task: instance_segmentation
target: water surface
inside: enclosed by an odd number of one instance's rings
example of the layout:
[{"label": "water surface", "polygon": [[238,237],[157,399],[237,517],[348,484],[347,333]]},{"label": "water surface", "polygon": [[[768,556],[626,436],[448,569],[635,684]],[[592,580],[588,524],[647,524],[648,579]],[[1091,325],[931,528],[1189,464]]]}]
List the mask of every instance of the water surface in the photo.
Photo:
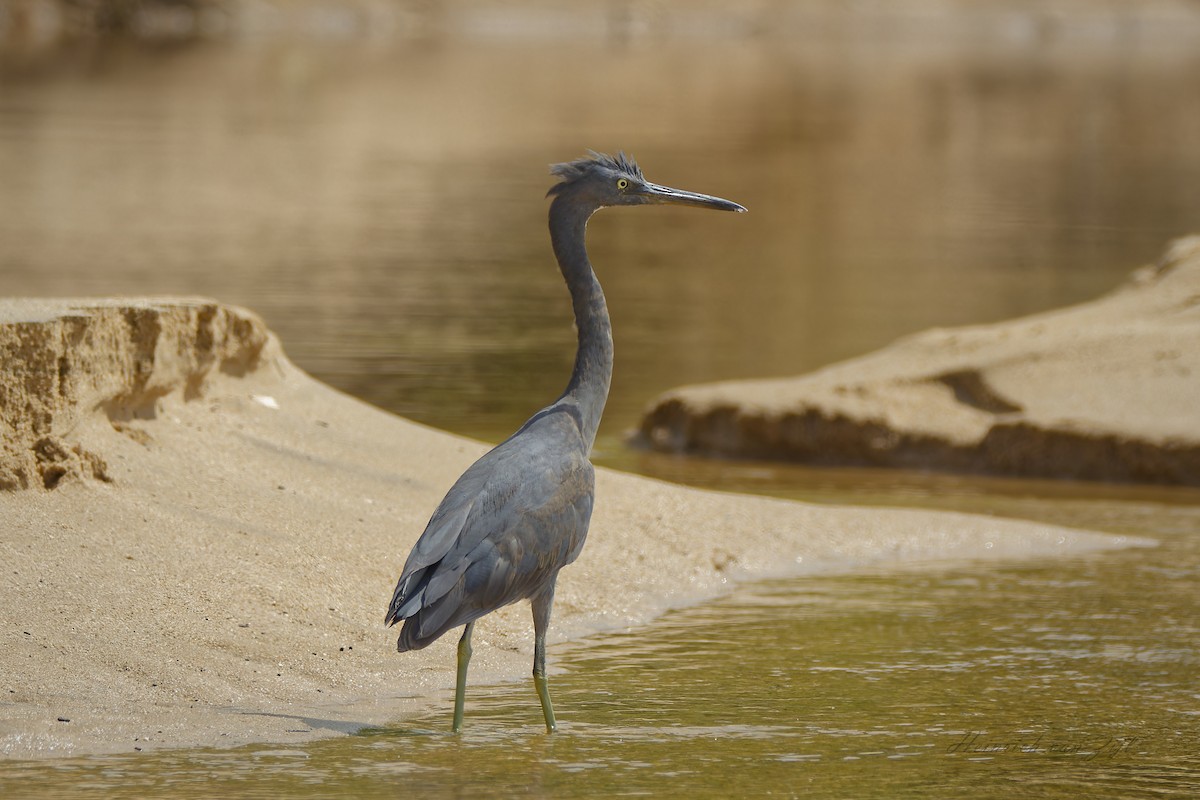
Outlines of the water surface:
[{"label": "water surface", "polygon": [[728,37],[610,40],[501,37],[343,45],[283,41],[148,49],[131,46],[81,48],[51,65],[0,74],[0,284],[8,295],[204,294],[259,310],[298,364],[327,382],[415,419],[491,440],[501,439],[563,389],[572,360],[570,307],[552,258],[545,229],[547,165],[592,149],[632,151],[655,181],[730,197],[752,211],[736,217],[686,208],[618,209],[600,213],[590,225],[590,248],[614,316],[617,368],[600,448],[607,455],[658,391],[698,381],[794,374],[882,346],[900,335],[934,326],[992,321],[1093,298],[1160,254],[1169,238],[1194,232],[1200,200],[1200,50],[1133,38],[1116,45],[1053,41],[887,38],[869,26],[792,39]]},{"label": "water surface", "polygon": [[824,577],[749,587],[717,603],[672,614],[653,626],[557,649],[551,656],[562,735],[545,738],[531,687],[471,687],[465,736],[444,736],[449,708],[327,743],[0,764],[0,795],[52,797],[654,795],[1118,797],[1200,795],[1197,674],[1200,501],[1194,493],[684,460],[627,451],[620,437],[656,392],[687,382],[802,372],[931,326],[986,322],[1085,300],[1118,284],[1132,267],[1156,259],[1167,239],[1194,231],[1200,200],[1200,54],[1132,36],[1117,43],[1066,38],[897,39],[847,28],[810,37],[418,40],[358,45],[281,41],[152,49],[123,45],[79,49],[58,61],[0,71],[0,282],[6,295],[205,294],[258,309],[298,363],[321,379],[407,416],[494,442],[562,390],[573,356],[569,306],[545,237],[546,164],[591,148],[634,151],[653,180],[726,196],[751,208],[738,217],[671,208],[603,212],[590,226],[590,247],[614,314],[618,369],[597,455],[603,463],[694,484],[814,500],[950,508],[1030,518],[1155,538],[1162,545],[1067,561]]}]

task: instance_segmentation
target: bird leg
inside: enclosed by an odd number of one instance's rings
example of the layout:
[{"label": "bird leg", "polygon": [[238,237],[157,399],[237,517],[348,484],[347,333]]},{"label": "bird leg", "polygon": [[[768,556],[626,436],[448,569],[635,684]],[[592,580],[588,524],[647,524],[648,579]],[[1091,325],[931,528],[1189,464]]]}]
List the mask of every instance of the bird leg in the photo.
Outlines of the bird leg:
[{"label": "bird leg", "polygon": [[532,598],[532,606],[535,633],[533,679],[541,704],[548,734],[556,731],[556,722],[547,682],[545,668],[545,636],[549,621],[554,592],[554,579],[541,593]]},{"label": "bird leg", "polygon": [[556,722],[545,673],[545,647],[544,636],[538,636],[535,640],[535,653],[533,675],[535,685],[542,707],[548,734],[556,731]]},{"label": "bird leg", "polygon": [[474,622],[466,624],[458,645],[457,656],[457,673],[456,690],[452,728],[453,733],[460,733],[462,728],[464,712],[465,694],[467,670],[472,653],[471,638]]}]

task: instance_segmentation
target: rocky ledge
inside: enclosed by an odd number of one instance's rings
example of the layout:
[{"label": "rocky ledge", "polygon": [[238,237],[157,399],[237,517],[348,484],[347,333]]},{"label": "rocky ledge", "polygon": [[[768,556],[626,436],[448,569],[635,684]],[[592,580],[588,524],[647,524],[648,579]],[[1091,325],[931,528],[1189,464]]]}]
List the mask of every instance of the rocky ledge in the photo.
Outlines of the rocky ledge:
[{"label": "rocky ledge", "polygon": [[898,467],[1021,476],[1200,486],[1200,236],[1173,242],[1159,264],[1138,269],[1124,285],[1095,301],[997,324],[927,331],[901,340],[877,352],[794,378],[732,382],[680,388],[658,398],[643,418],[636,440],[660,451],[739,457],[781,459],[824,465]]}]

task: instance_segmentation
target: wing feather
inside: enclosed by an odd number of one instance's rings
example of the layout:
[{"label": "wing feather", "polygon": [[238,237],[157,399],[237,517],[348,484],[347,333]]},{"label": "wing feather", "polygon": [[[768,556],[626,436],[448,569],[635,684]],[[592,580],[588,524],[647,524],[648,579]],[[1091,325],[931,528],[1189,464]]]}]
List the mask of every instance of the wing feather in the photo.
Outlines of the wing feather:
[{"label": "wing feather", "polygon": [[407,620],[400,638],[400,650],[423,647],[448,630],[536,592],[582,549],[592,508],[595,475],[576,427],[567,414],[541,418],[480,459],[455,483],[432,517],[408,558],[389,607],[387,624]]}]

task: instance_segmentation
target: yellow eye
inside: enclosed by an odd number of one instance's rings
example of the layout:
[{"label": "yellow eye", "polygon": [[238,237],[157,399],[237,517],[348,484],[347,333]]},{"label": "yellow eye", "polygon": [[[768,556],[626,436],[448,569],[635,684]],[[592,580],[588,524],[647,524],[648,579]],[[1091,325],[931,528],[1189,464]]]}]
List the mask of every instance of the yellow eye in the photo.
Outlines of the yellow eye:
[{"label": "yellow eye", "polygon": [[616,184],[618,189],[623,191],[627,188],[629,184],[628,180],[624,178],[619,178]]}]

